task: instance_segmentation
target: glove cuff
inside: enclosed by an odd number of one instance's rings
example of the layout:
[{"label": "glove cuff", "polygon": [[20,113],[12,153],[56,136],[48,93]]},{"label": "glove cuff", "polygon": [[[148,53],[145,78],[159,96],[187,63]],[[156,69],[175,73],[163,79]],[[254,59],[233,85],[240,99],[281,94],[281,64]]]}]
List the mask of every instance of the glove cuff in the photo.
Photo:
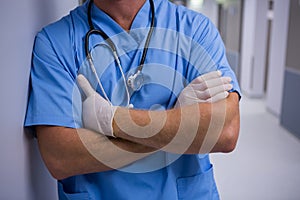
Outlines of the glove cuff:
[{"label": "glove cuff", "polygon": [[83,106],[83,118],[84,127],[86,128],[97,132],[111,137],[115,137],[113,133],[113,126],[112,128],[113,119],[117,106],[111,106],[111,105],[107,103],[107,105],[103,106],[99,106],[104,103],[102,102],[97,101],[97,100],[94,95],[92,95],[84,101]]}]

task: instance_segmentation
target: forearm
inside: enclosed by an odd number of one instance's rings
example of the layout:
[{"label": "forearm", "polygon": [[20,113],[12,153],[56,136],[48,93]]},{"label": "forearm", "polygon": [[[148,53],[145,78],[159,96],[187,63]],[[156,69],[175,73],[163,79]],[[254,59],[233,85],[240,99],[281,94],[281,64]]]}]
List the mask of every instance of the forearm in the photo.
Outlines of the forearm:
[{"label": "forearm", "polygon": [[214,104],[204,103],[196,104],[178,109],[174,109],[166,111],[148,111],[130,110],[122,108],[118,108],[115,114],[113,126],[115,136],[131,141],[158,149],[161,149],[168,152],[183,154],[193,154],[215,152],[226,152],[233,147],[229,143],[236,143],[239,124],[238,99],[237,94],[231,94],[227,99]]},{"label": "forearm", "polygon": [[[239,110],[236,110],[236,112],[238,112],[231,121],[227,122],[229,124],[225,126],[221,133],[220,138],[217,142],[217,143],[213,148],[211,151],[213,153],[217,152],[231,152],[235,147],[237,143],[237,139],[235,140],[231,140],[229,139],[234,137],[238,138],[239,132],[239,126],[238,126],[240,123]],[[233,130],[235,128],[238,130]],[[223,141],[227,141],[228,142],[223,142]],[[224,149],[227,149],[227,151],[226,150],[224,151]]]},{"label": "forearm", "polygon": [[57,179],[63,179],[70,176],[89,173],[105,171],[113,169],[117,169],[125,166],[149,155],[155,149],[121,139],[108,139],[107,137],[95,132],[85,129],[74,129],[62,127],[55,127],[41,126],[37,128],[39,148],[46,165],[53,176]]}]

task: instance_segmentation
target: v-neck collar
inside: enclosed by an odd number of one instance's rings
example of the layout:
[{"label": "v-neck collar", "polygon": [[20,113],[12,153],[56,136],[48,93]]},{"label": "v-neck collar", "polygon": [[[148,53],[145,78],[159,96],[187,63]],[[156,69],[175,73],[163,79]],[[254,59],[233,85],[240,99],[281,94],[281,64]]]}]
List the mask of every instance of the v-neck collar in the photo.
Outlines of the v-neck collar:
[{"label": "v-neck collar", "polygon": [[150,26],[151,17],[150,4],[148,0],[147,0],[138,12],[133,21],[130,29],[129,32],[126,31],[116,22],[107,14],[99,8],[93,3],[92,8],[92,20],[94,25],[96,29],[99,29],[103,31],[110,37],[112,37],[117,34],[123,33],[127,33],[127,35],[131,37],[130,33],[133,29],[142,28],[146,28]]},{"label": "v-neck collar", "polygon": [[[135,17],[130,28],[129,32],[126,31],[116,22],[107,14],[99,8],[93,3],[91,9],[92,19],[95,29],[99,29],[106,33],[112,40],[115,44],[119,54],[121,55],[132,50],[143,49],[150,27],[152,17],[151,8],[149,0],[146,0],[144,4],[138,12]],[[161,3],[162,0],[153,0],[154,2],[155,10],[157,10],[157,6]]]}]

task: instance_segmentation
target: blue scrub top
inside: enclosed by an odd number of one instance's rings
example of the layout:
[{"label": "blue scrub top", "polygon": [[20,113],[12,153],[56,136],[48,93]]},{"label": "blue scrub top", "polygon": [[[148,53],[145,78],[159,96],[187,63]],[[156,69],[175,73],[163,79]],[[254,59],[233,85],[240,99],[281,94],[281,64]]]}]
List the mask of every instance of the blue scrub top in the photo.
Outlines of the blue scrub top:
[{"label": "blue scrub top", "polygon": [[[171,109],[174,105],[178,96],[183,88],[196,77],[210,71],[221,70],[224,75],[232,77],[233,91],[240,92],[237,80],[226,59],[224,45],[217,30],[208,18],[198,13],[191,11],[184,7],[175,5],[166,0],[154,0],[155,8],[155,28],[151,41],[143,70],[145,84],[139,92],[130,91],[130,101],[137,109]],[[44,28],[37,34],[33,52],[30,95],[25,126],[46,125],[51,125],[77,128],[82,127],[81,114],[81,95],[76,83],[78,73],[84,74],[99,93],[102,94],[85,59],[84,44],[85,35],[89,29],[87,18],[87,2],[85,4],[71,11],[69,15],[54,23]],[[95,200],[108,199],[112,200],[129,199],[160,199],[167,200],[186,199],[190,200],[201,199],[219,199],[213,175],[213,169],[208,155],[178,155],[166,153],[161,151],[118,170],[76,176],[58,181],[59,199],[91,199]],[[116,44],[122,67],[126,77],[135,71],[140,62],[146,37],[149,29],[151,18],[150,5],[147,0],[136,16],[132,24],[130,32],[126,32],[111,18],[95,6],[92,7],[92,19],[96,28],[104,31]],[[114,105],[126,105],[126,98],[122,76],[112,57],[106,42],[98,35],[92,35],[89,45],[97,71],[107,95]]]}]

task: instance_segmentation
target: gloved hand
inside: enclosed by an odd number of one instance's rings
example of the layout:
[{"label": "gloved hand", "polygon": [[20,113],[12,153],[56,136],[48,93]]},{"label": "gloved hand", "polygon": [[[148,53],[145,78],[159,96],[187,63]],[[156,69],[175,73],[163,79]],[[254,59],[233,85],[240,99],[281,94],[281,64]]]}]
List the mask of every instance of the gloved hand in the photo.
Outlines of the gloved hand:
[{"label": "gloved hand", "polygon": [[233,86],[229,83],[233,80],[229,77],[222,77],[222,75],[221,71],[213,71],[195,78],[188,86],[183,89],[179,96],[175,105],[175,108],[190,105],[195,103],[208,102],[213,103],[221,100],[227,98],[228,94],[229,95],[228,91],[232,89]]},{"label": "gloved hand", "polygon": [[117,106],[112,106],[111,103],[106,100],[102,97],[93,89],[88,81],[84,76],[80,74],[77,78],[77,81],[79,85],[83,91],[86,96],[86,98],[83,102],[82,108],[82,112],[83,124],[85,128],[101,133],[105,135],[114,137],[112,125],[114,114],[116,110]]}]

